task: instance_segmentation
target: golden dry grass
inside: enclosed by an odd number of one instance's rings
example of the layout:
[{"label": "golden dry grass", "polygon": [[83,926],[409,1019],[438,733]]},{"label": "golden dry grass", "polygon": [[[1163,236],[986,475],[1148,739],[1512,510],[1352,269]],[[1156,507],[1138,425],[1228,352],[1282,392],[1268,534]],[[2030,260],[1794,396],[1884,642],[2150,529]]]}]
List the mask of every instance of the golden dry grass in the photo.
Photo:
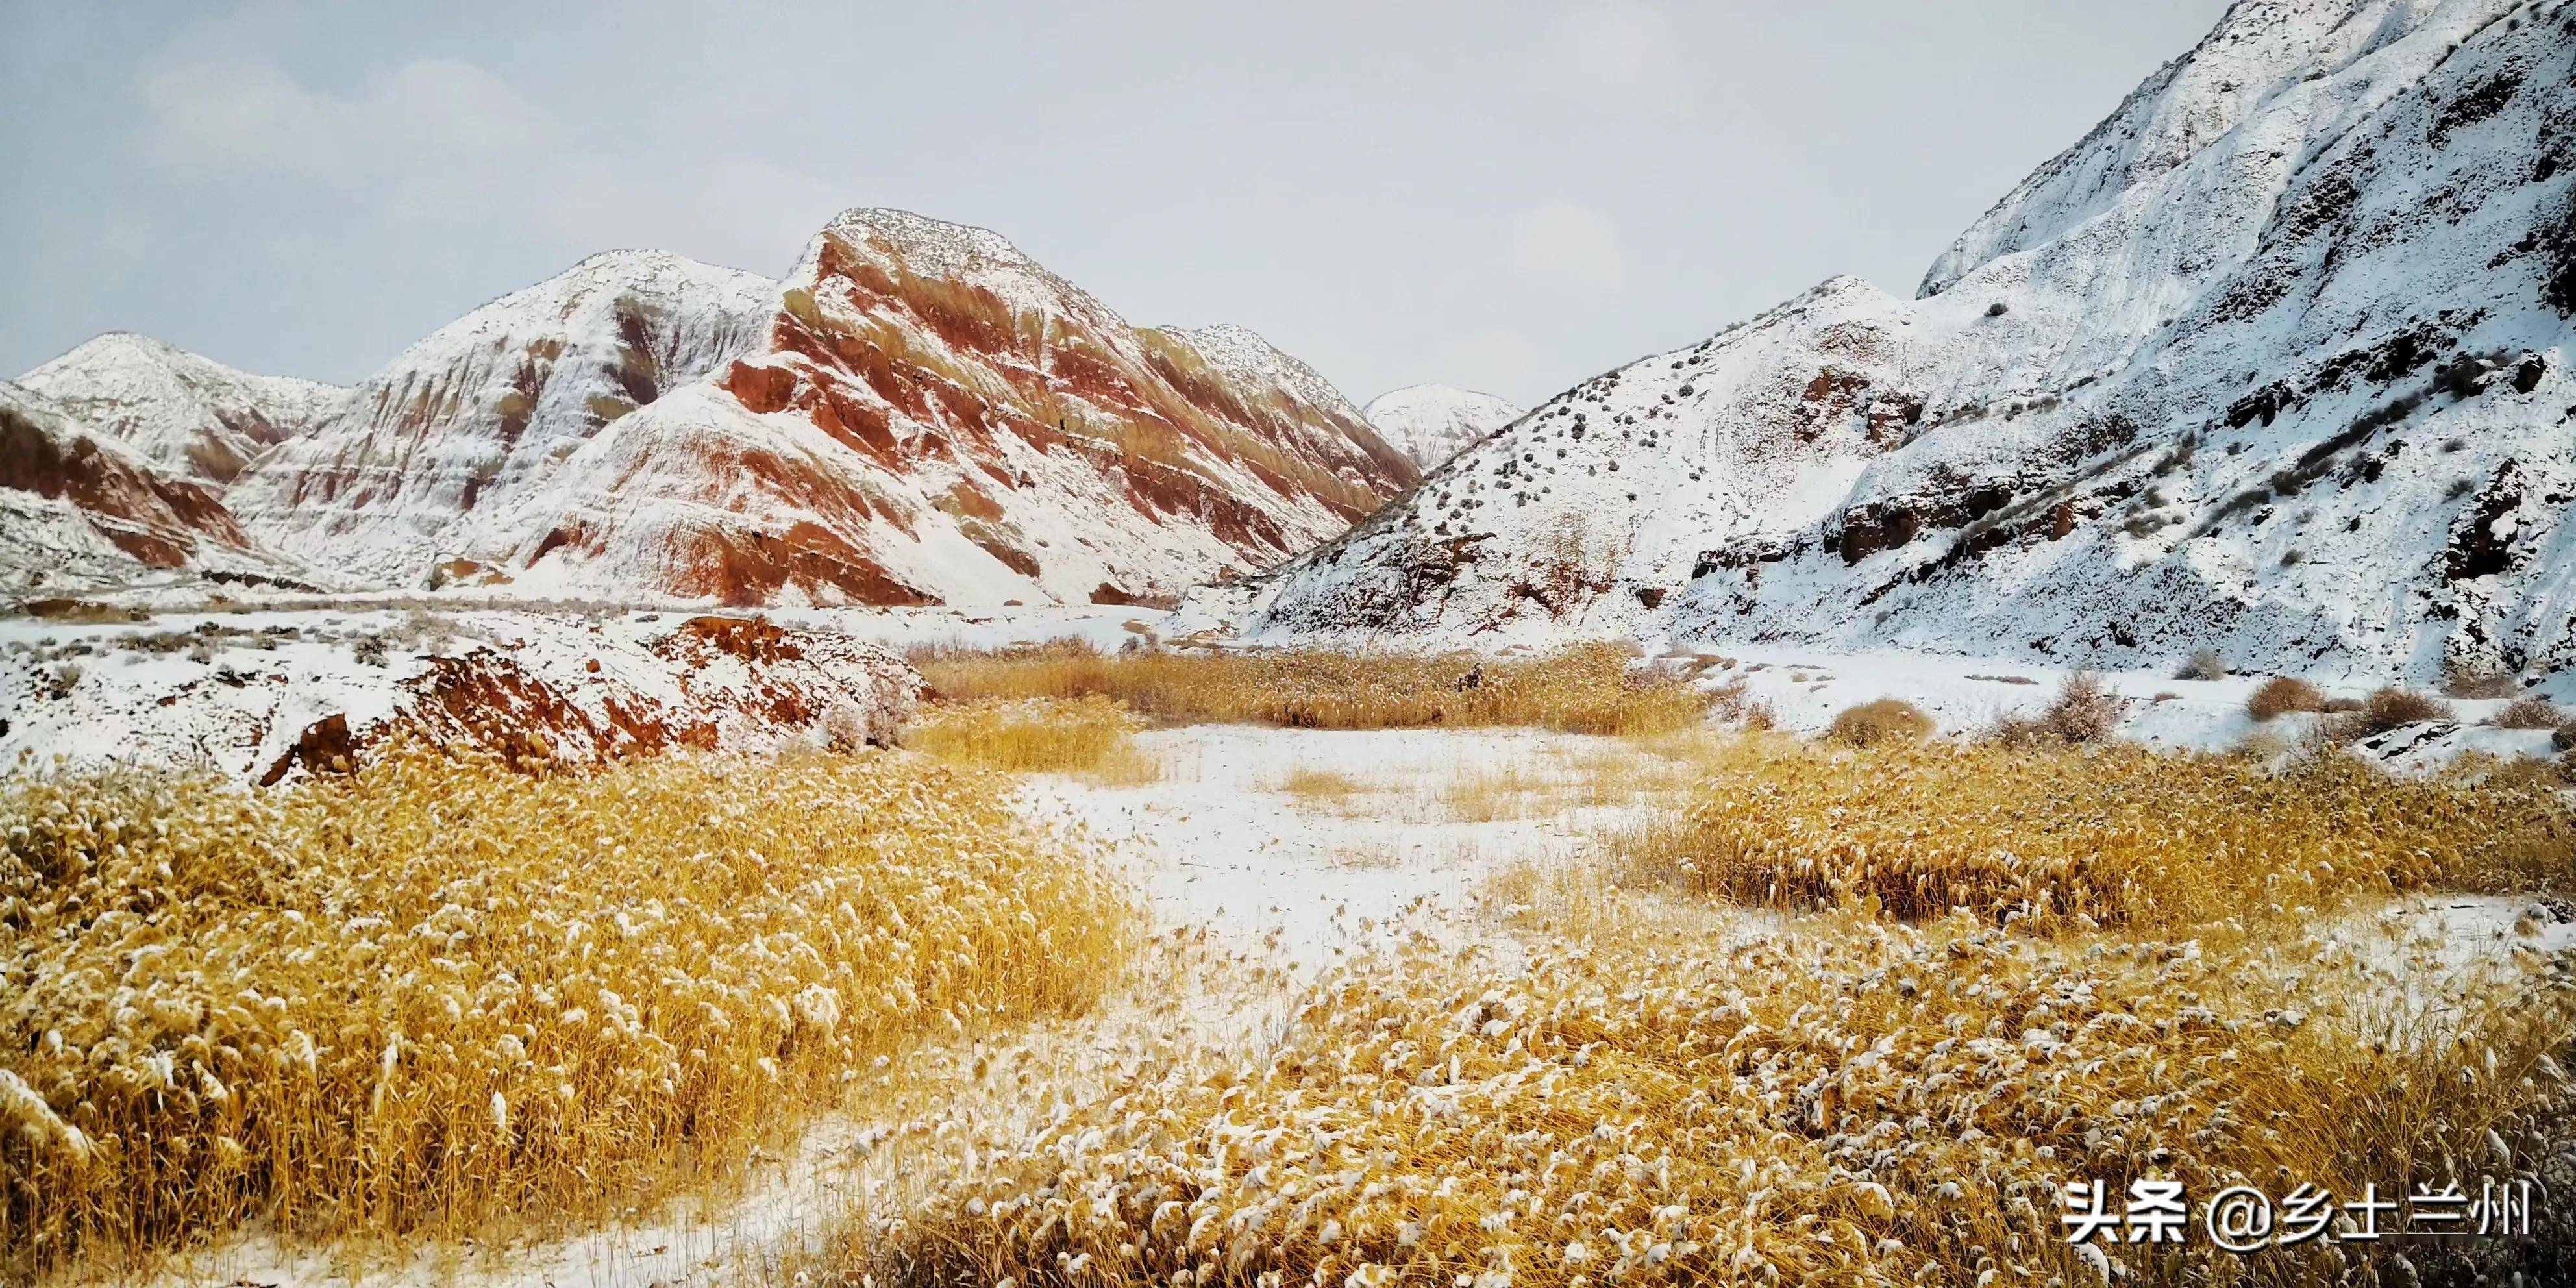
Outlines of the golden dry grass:
[{"label": "golden dry grass", "polygon": [[1987,921],[2176,927],[2265,915],[2309,916],[2361,896],[2413,890],[2516,891],[2576,880],[2576,816],[2554,794],[2511,783],[2399,782],[2336,752],[2316,755],[2275,774],[2245,757],[2161,755],[2131,746],[2039,752],[1989,745],[1889,743],[1837,753],[1772,737],[1716,745],[1695,798],[1661,848],[1628,854],[1633,876],[1740,902],[1808,909],[1867,899],[1901,919],[1930,918],[1964,907]]},{"label": "golden dry grass", "polygon": [[1709,700],[1676,676],[1630,667],[1628,653],[1610,645],[1583,646],[1540,659],[1479,659],[1471,655],[1344,654],[1309,651],[1104,653],[1075,642],[992,651],[925,650],[912,658],[936,693],[949,700],[1108,697],[1158,723],[1257,723],[1299,728],[1352,729],[1529,725],[1579,733],[1641,735],[1685,728],[1703,719]]},{"label": "golden dry grass", "polygon": [[1139,913],[1088,855],[1031,832],[998,805],[993,782],[901,755],[805,755],[777,761],[675,757],[543,780],[425,755],[397,755],[344,781],[257,795],[203,778],[142,771],[20,777],[0,786],[0,974],[1,1254],[21,1272],[79,1253],[162,1248],[258,1215],[288,1234],[459,1230],[498,1213],[577,1215],[635,1203],[737,1168],[752,1145],[834,1099],[853,1072],[921,1037],[1085,1008],[1119,967]]},{"label": "golden dry grass", "polygon": [[2247,710],[2251,718],[2258,722],[2264,722],[2292,712],[2320,712],[2326,709],[2326,699],[2323,693],[2307,682],[2289,677],[2273,677],[2257,687],[2248,700]]},{"label": "golden dry grass", "polygon": [[1919,740],[1930,735],[1935,727],[1932,720],[1912,704],[1893,698],[1884,698],[1848,708],[1837,714],[1827,734],[1835,741],[1855,746],[1866,746],[1891,739]]},{"label": "golden dry grass", "polygon": [[[1489,953],[1416,945],[1324,978],[1279,1042],[1201,1062],[1148,1065],[1040,1129],[992,1148],[902,1220],[844,1230],[828,1254],[841,1282],[1305,1284],[1862,1283],[2100,1283],[2057,1225],[2060,1189],[2072,1178],[2171,1177],[2204,1197],[2231,1183],[2294,1177],[2345,1196],[2480,1175],[2525,1176],[2568,1142],[2567,1077],[2551,1056],[2576,1030],[2567,990],[2518,971],[2463,991],[2440,1020],[2357,1005],[2367,967],[2354,947],[2295,937],[2221,953],[2183,942],[2035,938],[1954,916],[1916,927],[1846,911],[1751,936],[1695,916],[1641,910],[1615,896],[1590,908],[1585,934],[1528,937],[1525,972]],[[2100,1248],[2151,1281],[2333,1282],[2396,1246],[2322,1243],[2248,1263],[2198,1241],[2187,1249]],[[2415,1246],[2416,1267],[2433,1270],[2447,1254]]]},{"label": "golden dry grass", "polygon": [[1070,773],[1104,784],[1131,785],[1154,781],[1160,774],[1156,760],[1132,741],[1141,722],[1118,703],[1097,695],[1066,699],[989,699],[931,704],[906,731],[907,745],[954,764],[1005,771]]},{"label": "golden dry grass", "polygon": [[1280,790],[1301,806],[1345,813],[1355,806],[1354,798],[1369,795],[1370,788],[1350,776],[1337,771],[1300,767],[1287,775],[1280,783]]}]

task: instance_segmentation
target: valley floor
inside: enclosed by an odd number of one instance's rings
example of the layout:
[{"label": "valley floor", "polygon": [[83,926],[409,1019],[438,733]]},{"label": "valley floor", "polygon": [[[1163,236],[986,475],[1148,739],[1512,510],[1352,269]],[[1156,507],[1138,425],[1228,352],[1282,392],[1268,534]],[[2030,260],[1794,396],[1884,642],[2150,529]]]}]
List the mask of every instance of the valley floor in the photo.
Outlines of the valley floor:
[{"label": "valley floor", "polygon": [[[1517,975],[1522,946],[1506,922],[1524,909],[1497,905],[1498,877],[1575,867],[1604,840],[1674,806],[1679,783],[1669,751],[1647,742],[1512,729],[1341,732],[1193,725],[1137,734],[1159,771],[1150,781],[1124,783],[1050,774],[1025,778],[1016,807],[1042,826],[1082,830],[1106,845],[1149,904],[1152,937],[1124,993],[1083,1018],[978,1034],[917,1050],[859,1098],[882,1113],[821,1120],[789,1152],[762,1155],[742,1181],[578,1235],[544,1232],[425,1247],[283,1245],[252,1232],[172,1260],[147,1277],[157,1281],[263,1286],[331,1280],[383,1285],[648,1285],[793,1280],[835,1233],[898,1212],[984,1148],[1034,1129],[1074,1098],[1153,1065],[1184,1064],[1279,1041],[1306,984],[1332,963],[1409,940],[1490,948],[1499,979]],[[2351,939],[2379,956],[2395,993],[2429,995],[2522,947],[2576,949],[2576,923],[2548,925],[2537,944],[2512,929],[2527,899],[2415,898],[2352,918]],[[1707,944],[1801,934],[1800,916],[1696,904],[1688,912]]]}]

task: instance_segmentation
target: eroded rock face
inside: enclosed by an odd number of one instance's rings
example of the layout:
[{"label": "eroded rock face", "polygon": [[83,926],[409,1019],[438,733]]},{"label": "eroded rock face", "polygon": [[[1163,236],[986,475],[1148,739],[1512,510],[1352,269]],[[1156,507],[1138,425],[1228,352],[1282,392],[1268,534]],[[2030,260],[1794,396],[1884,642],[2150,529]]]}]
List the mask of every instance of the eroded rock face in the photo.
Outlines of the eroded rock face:
[{"label": "eroded rock face", "polygon": [[0,547],[0,593],[23,594],[82,590],[180,570],[274,571],[209,485],[164,473],[113,438],[91,430],[51,400],[10,382],[0,382]]},{"label": "eroded rock face", "polygon": [[2101,127],[2018,186],[1935,264],[1912,300],[1842,277],[1706,340],[1590,379],[1432,472],[1417,490],[1344,537],[1237,595],[1254,632],[1289,638],[1402,631],[1472,641],[1606,634],[2029,654],[2033,659],[2147,665],[2211,646],[2247,668],[2576,665],[2576,540],[2561,520],[2576,492],[2576,386],[2565,377],[2576,297],[2563,292],[2576,225],[2576,7],[2483,0],[2266,0],[2236,5],[2198,48],[2153,76]]},{"label": "eroded rock face", "polygon": [[482,611],[423,626],[383,613],[343,626],[341,614],[270,615],[261,626],[202,631],[166,621],[92,630],[76,677],[65,683],[60,663],[13,657],[0,669],[0,693],[21,716],[0,734],[0,755],[25,747],[76,758],[211,764],[251,782],[276,783],[304,774],[343,772],[400,739],[497,757],[530,768],[576,767],[679,749],[760,751],[794,740],[848,747],[894,741],[920,695],[920,676],[893,653],[842,636],[733,617],[576,619]]}]

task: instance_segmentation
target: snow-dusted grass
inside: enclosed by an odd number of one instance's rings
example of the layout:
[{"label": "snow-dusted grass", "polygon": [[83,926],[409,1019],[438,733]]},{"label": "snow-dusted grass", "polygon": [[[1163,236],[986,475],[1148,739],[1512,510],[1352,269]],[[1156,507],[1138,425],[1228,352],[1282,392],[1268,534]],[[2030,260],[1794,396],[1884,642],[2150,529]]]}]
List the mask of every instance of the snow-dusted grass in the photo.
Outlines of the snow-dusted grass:
[{"label": "snow-dusted grass", "polygon": [[1523,725],[1590,734],[1651,734],[1686,727],[1701,718],[1708,700],[1677,677],[1631,665],[1628,652],[1608,645],[1579,646],[1541,658],[1505,659],[1469,655],[1362,654],[1301,651],[1103,653],[1082,642],[1064,641],[1041,646],[982,651],[928,649],[912,655],[934,692],[951,699],[1109,697],[1160,723],[1262,723],[1298,728],[1357,729]]},{"label": "snow-dusted grass", "polygon": [[262,1215],[286,1232],[468,1231],[490,1215],[596,1213],[735,1172],[751,1148],[836,1100],[858,1071],[922,1038],[1089,1007],[1122,966],[1135,910],[1120,888],[1075,841],[1036,833],[1005,808],[994,777],[956,774],[910,756],[805,754],[777,760],[674,757],[540,779],[429,755],[397,757],[341,781],[259,794],[204,778],[136,770],[17,777],[0,789],[0,902],[11,928],[1,946],[0,1133],[0,1250],[19,1271],[85,1252],[158,1249]]},{"label": "snow-dusted grass", "polygon": [[[2557,914],[2489,899],[2447,900],[2439,914],[2370,898],[2372,889],[2566,886],[2565,808],[2538,796],[2391,779],[2338,756],[2271,778],[2247,762],[2106,747],[2036,751],[1932,742],[1862,753],[1705,733],[1646,741],[1546,740],[1487,747],[1459,734],[1183,729],[1147,735],[1192,745],[1202,772],[1149,786],[1134,836],[1163,838],[1187,870],[1237,852],[1243,871],[1181,876],[1197,893],[1157,904],[1183,922],[1247,899],[1330,903],[1332,935],[1272,926],[1357,957],[1321,973],[1265,1041],[1145,1060],[1132,1079],[1020,1135],[983,1135],[922,1201],[840,1229],[820,1256],[826,1270],[959,1281],[1225,1283],[1656,1280],[1869,1283],[2101,1280],[2090,1254],[2062,1243],[2057,1194],[2070,1177],[2183,1179],[2194,1193],[2286,1174],[2344,1195],[2524,1174],[2569,1143],[2570,1087],[2554,1056],[2576,1033]],[[1669,818],[1674,838],[1704,840],[1702,814],[1653,810],[1675,783],[1698,803],[1737,802],[1733,823],[1792,848],[1855,836],[1890,847],[2025,841],[2042,872],[2099,846],[2130,904],[2091,928],[2071,918],[1910,910],[1860,888],[1770,917],[1637,880],[1617,838]],[[1438,870],[1482,872],[1485,936],[1370,924],[1438,888]],[[1535,823],[1574,842],[1471,859],[1425,857],[1417,836],[1444,828],[1494,836]],[[2284,1280],[2330,1279],[2381,1248],[2277,1253]],[[1311,850],[1328,872],[1274,882],[1253,872]],[[1331,800],[1310,841],[1276,815]],[[1345,845],[1375,822],[1382,868]],[[2417,1269],[2436,1273],[2455,1252],[2409,1248]],[[2146,1271],[2145,1252],[2113,1244],[2100,1256]],[[1607,780],[1632,788],[1627,808],[1599,805]],[[1688,880],[1670,849],[1656,885]]]},{"label": "snow-dusted grass", "polygon": [[1908,921],[1965,909],[1989,923],[2025,921],[2037,927],[2135,925],[2172,930],[2285,919],[2301,924],[2359,898],[2426,889],[2484,892],[2576,889],[2576,814],[2553,792],[2519,785],[2397,780],[2336,751],[2298,759],[2278,771],[2244,757],[2157,754],[2126,745],[2067,750],[1888,741],[1836,752],[1774,736],[1711,744],[1684,818],[1651,849],[1629,849],[1630,874],[1717,898],[1816,909],[1858,900]]},{"label": "snow-dusted grass", "polygon": [[908,744],[944,760],[977,767],[1011,771],[1075,773],[1096,781],[1149,782],[1160,772],[1157,762],[1133,743],[1139,720],[1118,704],[1097,696],[1075,699],[984,700],[936,704],[925,710],[907,734]]},{"label": "snow-dusted grass", "polygon": [[[2173,1272],[2179,1259],[2234,1274],[2245,1264],[2198,1241],[2185,1250],[2069,1247],[2055,1221],[2067,1178],[2169,1177],[2201,1195],[2249,1178],[2295,1177],[2341,1194],[2448,1183],[2459,1166],[2514,1176],[2565,1143],[2568,1080],[2549,1054],[2576,1032],[2576,1006],[2536,977],[2509,968],[2427,1010],[2391,1011],[2361,988],[2369,954],[2345,942],[2295,936],[2218,952],[2164,939],[2031,936],[1957,916],[1909,926],[1848,909],[1753,933],[1715,913],[1575,884],[1570,907],[1516,903],[1524,928],[1554,914],[1574,932],[1522,932],[1519,957],[1420,938],[1326,976],[1276,1043],[1158,1069],[979,1157],[904,1220],[845,1232],[831,1258],[839,1269],[956,1282],[1428,1283],[1729,1282],[1848,1283],[2100,1282],[2092,1257]],[[2270,1253],[2286,1281],[2322,1280],[2393,1245],[2341,1244]],[[2449,1253],[2408,1248],[2422,1269]]]}]

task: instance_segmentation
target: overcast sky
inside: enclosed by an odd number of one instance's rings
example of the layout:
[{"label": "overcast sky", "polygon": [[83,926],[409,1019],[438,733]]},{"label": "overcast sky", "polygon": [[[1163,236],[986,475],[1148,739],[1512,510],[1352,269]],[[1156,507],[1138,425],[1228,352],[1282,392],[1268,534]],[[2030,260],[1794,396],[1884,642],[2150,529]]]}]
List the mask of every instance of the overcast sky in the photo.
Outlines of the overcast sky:
[{"label": "overcast sky", "polygon": [[1315,365],[1358,401],[1411,382],[1451,382],[1530,402],[1631,357],[1688,343],[1840,271],[1906,295],[1951,236],[2217,20],[2222,0],[1747,0],[1693,4],[1291,0],[1271,3],[678,5],[61,3],[0,0],[0,373],[23,371],[103,329],[139,330],[247,369],[351,382],[455,315],[606,248],[649,246],[776,275],[835,209],[884,204],[995,229],[1138,324],[1241,322]]}]

